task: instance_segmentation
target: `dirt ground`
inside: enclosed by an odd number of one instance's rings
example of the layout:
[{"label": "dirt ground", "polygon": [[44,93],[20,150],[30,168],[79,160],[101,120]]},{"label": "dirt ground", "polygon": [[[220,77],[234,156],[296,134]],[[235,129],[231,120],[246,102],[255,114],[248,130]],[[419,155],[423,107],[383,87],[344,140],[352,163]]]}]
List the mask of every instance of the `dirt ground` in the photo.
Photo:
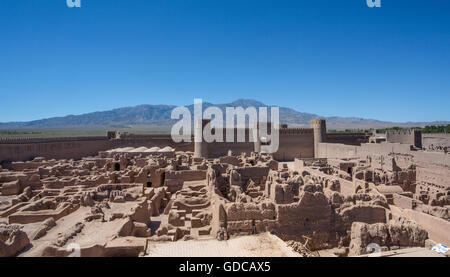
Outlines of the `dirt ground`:
[{"label": "dirt ground", "polygon": [[231,238],[226,241],[219,241],[214,239],[194,240],[170,242],[149,242],[147,253],[147,257],[300,257],[300,255],[287,246],[286,243],[276,236],[269,233],[264,233],[259,235]]}]

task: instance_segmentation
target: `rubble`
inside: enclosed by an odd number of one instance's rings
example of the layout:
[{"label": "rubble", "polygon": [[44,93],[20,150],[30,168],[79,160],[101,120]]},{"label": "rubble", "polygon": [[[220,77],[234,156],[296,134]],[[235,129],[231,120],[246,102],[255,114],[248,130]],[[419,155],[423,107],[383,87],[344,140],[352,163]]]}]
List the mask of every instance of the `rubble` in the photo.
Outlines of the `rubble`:
[{"label": "rubble", "polygon": [[[66,248],[73,244],[80,245],[81,256],[143,256],[148,242],[167,243],[180,240],[195,241],[202,239],[227,240],[234,237],[251,236],[268,232],[287,242],[292,248],[303,256],[313,256],[325,249],[334,249],[338,256],[351,256],[368,254],[367,246],[377,244],[383,252],[397,248],[424,247],[427,239],[439,240],[446,243],[450,240],[447,227],[449,223],[449,194],[448,179],[440,178],[448,173],[431,173],[426,168],[439,166],[412,159],[413,154],[369,153],[350,158],[341,153],[336,157],[330,157],[332,147],[342,147],[335,143],[326,143],[326,136],[320,132],[322,121],[313,121],[312,130],[283,131],[290,136],[324,136],[316,145],[320,157],[324,146],[328,151],[325,157],[297,158],[293,161],[277,160],[278,154],[228,151],[226,155],[197,157],[191,151],[176,151],[172,148],[123,147],[99,152],[97,156],[75,160],[38,158],[25,162],[7,162],[0,170],[0,256],[68,256],[74,254]],[[369,146],[362,145],[351,148],[359,150]],[[424,175],[436,177],[424,181]],[[438,220],[439,224],[430,224],[431,220]]]}]

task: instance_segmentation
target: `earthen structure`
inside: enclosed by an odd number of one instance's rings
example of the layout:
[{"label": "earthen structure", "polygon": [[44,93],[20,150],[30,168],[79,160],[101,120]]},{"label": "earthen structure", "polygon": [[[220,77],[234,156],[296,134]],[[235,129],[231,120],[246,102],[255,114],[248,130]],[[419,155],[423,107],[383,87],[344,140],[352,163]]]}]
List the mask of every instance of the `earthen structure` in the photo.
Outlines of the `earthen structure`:
[{"label": "earthen structure", "polygon": [[184,241],[183,245],[200,241],[220,241],[268,233],[279,238],[273,240],[281,255],[288,255],[287,247],[301,256],[318,256],[326,252],[333,256],[354,256],[370,254],[375,243],[385,254],[392,250],[430,248],[437,243],[450,244],[450,155],[440,149],[433,148],[426,140],[445,145],[445,139],[411,131],[390,133],[383,139],[368,133],[327,133],[325,120],[312,120],[311,128],[293,129],[283,126],[280,130],[280,148],[274,154],[260,153],[260,137],[253,142],[237,143],[173,143],[169,136],[153,136],[123,135],[113,132],[104,137],[86,138],[3,140],[0,145],[0,256],[139,256],[154,255],[161,245]]}]

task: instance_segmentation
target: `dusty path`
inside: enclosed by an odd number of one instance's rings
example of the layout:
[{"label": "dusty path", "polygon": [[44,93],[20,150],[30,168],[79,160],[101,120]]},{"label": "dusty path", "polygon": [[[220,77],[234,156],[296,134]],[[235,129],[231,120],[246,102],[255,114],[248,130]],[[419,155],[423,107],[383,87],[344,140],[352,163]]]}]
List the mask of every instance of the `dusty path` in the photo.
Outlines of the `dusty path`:
[{"label": "dusty path", "polygon": [[205,239],[160,243],[162,242],[149,242],[147,257],[300,257],[300,255],[287,246],[286,243],[276,236],[269,233],[265,233],[257,235],[237,237],[224,241],[220,241],[213,239]]}]

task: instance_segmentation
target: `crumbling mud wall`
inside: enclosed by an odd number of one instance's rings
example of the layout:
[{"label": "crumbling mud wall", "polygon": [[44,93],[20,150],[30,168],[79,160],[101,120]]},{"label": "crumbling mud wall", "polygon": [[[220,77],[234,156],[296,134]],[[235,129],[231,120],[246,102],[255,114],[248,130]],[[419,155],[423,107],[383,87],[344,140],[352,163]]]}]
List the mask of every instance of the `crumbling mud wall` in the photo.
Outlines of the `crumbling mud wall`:
[{"label": "crumbling mud wall", "polygon": [[106,136],[92,137],[49,138],[31,139],[6,139],[0,140],[0,162],[7,161],[26,161],[31,160],[36,157],[44,157],[48,159],[80,159],[84,157],[97,155],[99,151],[104,151],[119,147],[138,147],[142,146],[151,147],[155,146],[160,147],[170,146],[178,151],[193,151],[193,143],[174,143],[170,135],[129,135],[119,139],[110,139]]},{"label": "crumbling mud wall", "polygon": [[36,157],[44,157],[58,159],[79,159],[86,156],[94,156],[100,151],[113,148],[114,142],[109,140],[105,137],[82,137],[78,138],[63,138],[41,139],[28,139],[6,140],[0,141],[0,161],[25,161],[30,160]]}]

